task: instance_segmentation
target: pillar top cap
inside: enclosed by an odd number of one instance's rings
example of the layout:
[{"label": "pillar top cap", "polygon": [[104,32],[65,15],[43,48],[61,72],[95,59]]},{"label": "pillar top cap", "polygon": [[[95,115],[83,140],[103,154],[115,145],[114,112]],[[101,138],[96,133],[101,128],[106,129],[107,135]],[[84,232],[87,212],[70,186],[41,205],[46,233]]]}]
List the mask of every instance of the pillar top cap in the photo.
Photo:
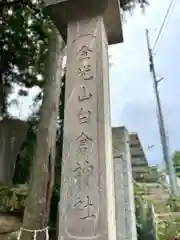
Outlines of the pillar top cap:
[{"label": "pillar top cap", "polygon": [[46,6],[49,12],[51,18],[65,41],[67,40],[67,25],[69,21],[84,19],[98,15],[102,15],[104,19],[104,23],[107,31],[108,42],[111,46],[111,44],[121,43],[123,40],[121,20],[120,13],[120,0],[44,0]]}]

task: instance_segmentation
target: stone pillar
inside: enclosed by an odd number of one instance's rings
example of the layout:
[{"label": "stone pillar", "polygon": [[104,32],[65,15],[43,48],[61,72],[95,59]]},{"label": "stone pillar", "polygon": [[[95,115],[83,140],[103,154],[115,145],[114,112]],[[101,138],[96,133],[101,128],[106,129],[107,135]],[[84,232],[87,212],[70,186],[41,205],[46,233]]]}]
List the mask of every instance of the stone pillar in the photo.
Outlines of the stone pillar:
[{"label": "stone pillar", "polygon": [[65,110],[63,147],[63,157],[61,187],[61,194],[59,220],[59,240],[70,240],[74,239],[83,240],[87,239],[108,240],[116,240],[116,232],[114,207],[115,203],[114,194],[114,173],[112,161],[112,136],[110,124],[108,64],[108,44],[115,44],[123,41],[120,15],[120,0],[44,0],[51,18],[67,43],[67,70],[65,92]]},{"label": "stone pillar", "polygon": [[132,176],[131,159],[129,144],[129,136],[128,132],[125,127],[115,127],[117,128],[112,128],[113,150],[114,167],[115,185],[115,196],[116,208],[115,206],[116,214],[116,222],[117,236],[117,240],[137,240],[136,222],[135,213],[134,199],[133,186]]},{"label": "stone pillar", "polygon": [[0,233],[0,240],[8,240],[8,235],[3,234],[2,236]]},{"label": "stone pillar", "polygon": [[25,140],[28,128],[27,124],[24,122],[20,120],[16,119],[3,119],[0,123],[0,182],[4,184],[11,184],[14,172],[15,167],[16,159],[24,140]]},{"label": "stone pillar", "polygon": [[59,230],[59,240],[86,239],[109,240],[116,240],[114,208],[114,195],[111,133],[110,120],[109,83],[108,78],[108,46],[107,39],[102,16],[96,16],[85,20],[69,22],[68,27],[67,54],[67,71],[66,80],[64,132],[64,143],[62,172],[60,209]]}]

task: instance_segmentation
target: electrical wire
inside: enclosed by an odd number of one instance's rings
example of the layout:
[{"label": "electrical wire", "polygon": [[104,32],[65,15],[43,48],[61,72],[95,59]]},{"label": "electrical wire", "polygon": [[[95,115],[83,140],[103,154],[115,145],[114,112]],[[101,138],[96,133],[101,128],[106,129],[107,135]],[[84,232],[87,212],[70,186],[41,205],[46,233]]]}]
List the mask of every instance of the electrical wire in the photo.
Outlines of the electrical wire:
[{"label": "electrical wire", "polygon": [[175,3],[173,7],[174,0],[171,0],[170,2],[164,18],[162,24],[160,28],[157,36],[153,45],[152,50],[154,52],[156,46],[158,41],[162,35],[163,31],[167,25],[169,20],[168,16],[169,18],[171,14],[173,9],[174,9],[176,2]]}]

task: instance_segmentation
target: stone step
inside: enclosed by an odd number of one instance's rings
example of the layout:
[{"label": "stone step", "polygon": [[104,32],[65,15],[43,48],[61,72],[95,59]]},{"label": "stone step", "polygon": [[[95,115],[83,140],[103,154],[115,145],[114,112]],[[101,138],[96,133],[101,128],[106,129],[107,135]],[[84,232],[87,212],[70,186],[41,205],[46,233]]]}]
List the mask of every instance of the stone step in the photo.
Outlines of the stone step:
[{"label": "stone step", "polygon": [[158,222],[165,221],[169,220],[174,221],[180,218],[180,212],[169,212],[171,213],[166,213],[156,214],[157,220]]},{"label": "stone step", "polygon": [[163,188],[161,184],[157,182],[141,182],[139,183],[138,181],[137,185],[139,185],[141,187],[154,188]]},{"label": "stone step", "polygon": [[169,205],[168,207],[167,204],[164,202],[160,203],[162,202],[157,202],[159,203],[154,203],[154,209],[156,214],[160,214],[163,213],[161,214],[165,213],[169,213],[170,211]]},{"label": "stone step", "polygon": [[167,205],[167,203],[166,203],[169,198],[169,195],[145,195],[144,198],[145,199],[151,203],[152,203],[154,207],[155,213],[166,213],[170,211],[169,207]]},{"label": "stone step", "polygon": [[143,192],[147,195],[155,195],[159,196],[164,195],[169,195],[168,189],[164,188],[161,184],[155,183],[141,183],[143,184],[139,184],[140,188],[142,188],[142,192],[145,191]]},{"label": "stone step", "polygon": [[156,202],[160,203],[158,202],[162,203],[168,200],[169,199],[169,195],[167,194],[161,194],[163,195],[159,194],[155,195],[156,194],[149,194],[144,196],[145,199],[151,201]]},{"label": "stone step", "polygon": [[143,185],[141,184],[147,185],[153,187],[157,187],[155,186],[159,187],[162,187],[162,184],[158,182],[153,182],[149,183],[145,182],[140,182],[142,183],[136,183],[139,185]]}]

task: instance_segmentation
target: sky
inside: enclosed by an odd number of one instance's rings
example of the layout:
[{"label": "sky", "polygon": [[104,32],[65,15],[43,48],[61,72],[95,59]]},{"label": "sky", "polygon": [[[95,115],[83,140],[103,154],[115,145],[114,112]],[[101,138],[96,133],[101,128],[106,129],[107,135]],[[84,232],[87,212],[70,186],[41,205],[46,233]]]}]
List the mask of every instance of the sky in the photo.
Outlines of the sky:
[{"label": "sky", "polygon": [[[124,43],[114,45],[109,47],[110,61],[113,63],[110,68],[111,112],[112,126],[119,126],[123,125],[131,132],[137,132],[139,136],[146,154],[148,162],[152,165],[161,164],[162,160],[161,148],[156,115],[156,104],[152,84],[152,78],[149,72],[147,47],[145,35],[145,28],[148,27],[150,34],[150,41],[153,46],[154,42],[167,10],[170,0],[150,0],[151,4],[146,10],[145,15],[142,15],[140,9],[136,9],[132,16],[127,13],[125,17],[126,21],[123,24]],[[178,108],[180,105],[180,97],[177,96],[180,91],[180,83],[179,79],[180,75],[180,62],[178,61],[180,57],[180,49],[179,45],[180,39],[180,1],[174,0],[174,6],[162,35],[156,47],[154,58],[158,77],[164,77],[164,81],[160,83],[159,90],[166,127],[168,134],[170,150],[172,152],[177,149],[180,149],[179,130],[178,126],[180,123],[180,112]],[[39,91],[38,87],[34,87],[30,92],[28,97],[17,98],[20,102],[19,107],[12,105],[10,109],[11,113],[21,119],[25,119],[33,111],[32,100]],[[15,91],[11,96],[11,100],[17,97],[17,87]],[[148,151],[148,145],[155,145],[152,149]]]},{"label": "sky", "polygon": [[[151,5],[146,10],[145,17],[140,13],[140,9],[136,10],[133,16],[126,16],[126,21],[123,25],[124,43],[110,47],[111,62],[114,63],[110,69],[111,99],[112,126],[124,125],[130,131],[138,133],[149,163],[153,165],[162,163],[162,159],[161,148],[156,113],[156,104],[152,84],[152,78],[149,72],[149,67],[147,47],[145,35],[145,28],[148,28],[150,33],[150,42],[153,47],[153,45],[169,5],[170,0],[152,0]],[[163,111],[166,128],[168,134],[169,146],[171,152],[180,148],[180,136],[179,132],[180,116],[180,112],[178,109],[180,105],[180,100],[179,96],[180,88],[180,62],[178,61],[180,57],[180,49],[179,45],[180,39],[180,1],[176,0],[170,14],[162,35],[155,49],[155,55],[154,57],[157,75],[165,79],[160,83],[159,90]],[[148,151],[148,145],[154,145],[154,148]]]}]

